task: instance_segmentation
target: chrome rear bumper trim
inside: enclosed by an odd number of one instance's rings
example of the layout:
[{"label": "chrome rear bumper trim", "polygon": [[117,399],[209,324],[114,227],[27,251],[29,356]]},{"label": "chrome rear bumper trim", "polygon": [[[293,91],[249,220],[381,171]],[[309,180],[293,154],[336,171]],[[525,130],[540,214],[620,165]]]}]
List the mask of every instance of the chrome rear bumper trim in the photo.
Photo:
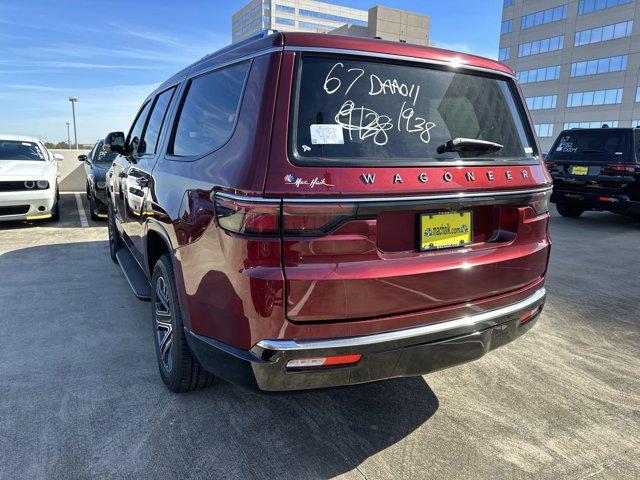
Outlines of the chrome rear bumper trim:
[{"label": "chrome rear bumper trim", "polygon": [[421,201],[444,200],[456,200],[465,201],[466,199],[487,198],[509,196],[519,196],[547,192],[553,189],[552,185],[539,188],[501,191],[465,192],[442,194],[403,196],[365,197],[349,197],[311,198],[307,197],[301,198],[270,198],[245,196],[216,191],[215,195],[221,197],[241,201],[268,203],[277,203],[281,201],[288,203],[338,203],[351,202],[355,203],[376,202]]},{"label": "chrome rear bumper trim", "polygon": [[497,309],[448,321],[406,329],[386,332],[371,335],[322,340],[262,340],[255,345],[261,349],[279,352],[284,351],[298,351],[347,347],[355,347],[400,340],[452,330],[462,327],[469,327],[516,313],[543,300],[546,294],[545,288],[541,288],[529,297],[516,303]]}]

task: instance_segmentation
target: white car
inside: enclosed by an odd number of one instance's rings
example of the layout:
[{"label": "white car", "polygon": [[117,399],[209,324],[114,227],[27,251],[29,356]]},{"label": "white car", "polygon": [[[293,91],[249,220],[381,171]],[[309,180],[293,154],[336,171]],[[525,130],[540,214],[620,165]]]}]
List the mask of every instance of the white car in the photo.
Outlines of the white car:
[{"label": "white car", "polygon": [[58,161],[63,159],[63,155],[51,153],[39,139],[27,136],[9,135],[0,135],[0,221],[33,220],[49,219],[55,221],[59,219],[58,190]]}]

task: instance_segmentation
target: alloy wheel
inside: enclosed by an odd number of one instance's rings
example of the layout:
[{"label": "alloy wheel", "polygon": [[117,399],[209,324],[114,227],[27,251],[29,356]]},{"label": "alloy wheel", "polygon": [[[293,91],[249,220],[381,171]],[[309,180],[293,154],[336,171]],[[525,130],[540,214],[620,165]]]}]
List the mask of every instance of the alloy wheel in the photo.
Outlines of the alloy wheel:
[{"label": "alloy wheel", "polygon": [[171,303],[170,296],[167,284],[163,276],[159,276],[156,281],[154,296],[154,312],[156,335],[156,341],[159,348],[158,350],[161,362],[167,373],[171,371],[173,365],[172,352],[173,336]]}]

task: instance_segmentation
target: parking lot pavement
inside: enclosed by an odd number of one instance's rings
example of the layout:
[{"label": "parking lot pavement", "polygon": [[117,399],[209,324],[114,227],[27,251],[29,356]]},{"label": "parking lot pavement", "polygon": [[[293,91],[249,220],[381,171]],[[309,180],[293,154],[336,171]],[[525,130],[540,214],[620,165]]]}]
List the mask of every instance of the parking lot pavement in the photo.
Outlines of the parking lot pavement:
[{"label": "parking lot pavement", "polygon": [[0,356],[0,478],[276,478],[280,479],[345,478],[517,478],[640,478],[640,220],[592,212],[577,220],[553,217],[554,244],[548,285],[549,299],[542,318],[528,335],[476,362],[419,378],[401,379],[354,387],[293,394],[258,395],[221,382],[211,389],[184,395],[170,394],[156,372],[148,305],[135,299],[116,265],[108,258],[105,223],[90,222],[83,228],[74,195],[62,196],[62,220],[58,223],[0,225],[0,299],[2,342]]}]

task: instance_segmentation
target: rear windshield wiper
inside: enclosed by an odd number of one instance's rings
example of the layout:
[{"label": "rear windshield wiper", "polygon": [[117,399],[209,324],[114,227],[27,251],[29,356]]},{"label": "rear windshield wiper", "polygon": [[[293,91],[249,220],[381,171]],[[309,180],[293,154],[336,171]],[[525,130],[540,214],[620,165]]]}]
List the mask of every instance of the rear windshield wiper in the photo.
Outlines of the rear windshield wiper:
[{"label": "rear windshield wiper", "polygon": [[594,149],[586,149],[582,151],[582,153],[587,154],[599,154],[603,153],[603,151]]},{"label": "rear windshield wiper", "polygon": [[448,152],[475,151],[498,151],[502,149],[503,145],[493,142],[475,139],[463,138],[458,137],[448,141],[447,143],[437,147],[437,153],[442,154]]}]

